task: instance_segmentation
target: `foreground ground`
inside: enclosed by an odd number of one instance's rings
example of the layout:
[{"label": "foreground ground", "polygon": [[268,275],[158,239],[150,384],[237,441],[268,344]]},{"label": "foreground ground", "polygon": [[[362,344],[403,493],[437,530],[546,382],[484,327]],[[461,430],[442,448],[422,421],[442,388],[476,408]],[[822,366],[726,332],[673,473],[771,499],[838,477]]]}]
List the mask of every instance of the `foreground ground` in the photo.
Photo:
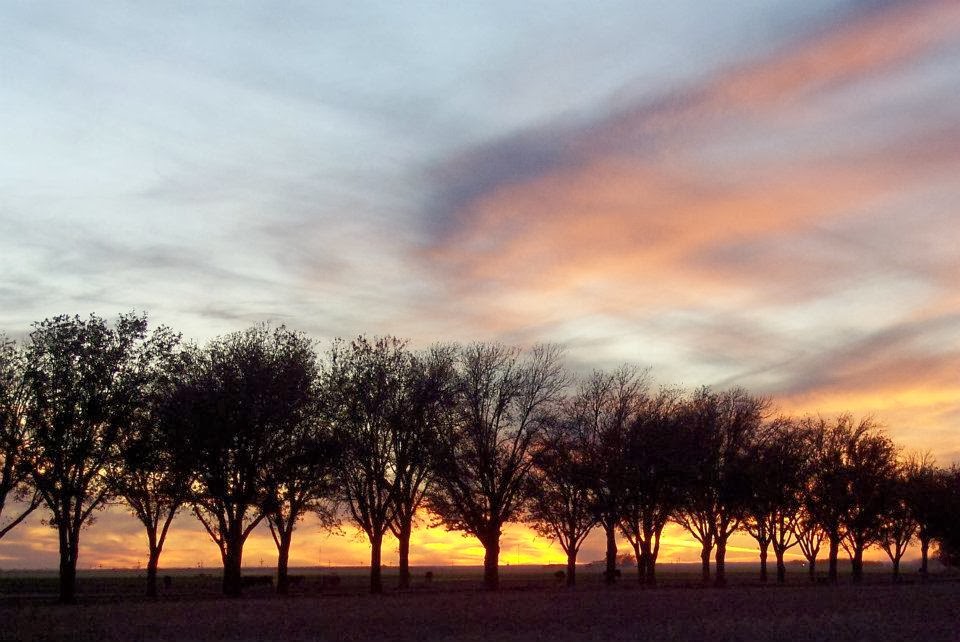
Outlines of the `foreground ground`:
[{"label": "foreground ground", "polygon": [[302,591],[282,600],[255,588],[238,601],[200,595],[170,595],[155,602],[107,594],[88,598],[75,606],[55,606],[46,599],[12,599],[9,581],[0,608],[0,635],[3,639],[172,640],[190,639],[377,640],[469,639],[530,640],[636,639],[649,636],[655,639],[764,640],[960,640],[960,582],[946,581],[897,585],[877,581],[861,586],[815,586],[799,582],[783,587],[736,584],[720,591],[678,584],[645,591],[626,581],[611,589],[590,581],[575,590],[514,576],[504,591],[493,594],[473,589],[466,580],[377,596],[357,592],[349,582],[334,592]]}]

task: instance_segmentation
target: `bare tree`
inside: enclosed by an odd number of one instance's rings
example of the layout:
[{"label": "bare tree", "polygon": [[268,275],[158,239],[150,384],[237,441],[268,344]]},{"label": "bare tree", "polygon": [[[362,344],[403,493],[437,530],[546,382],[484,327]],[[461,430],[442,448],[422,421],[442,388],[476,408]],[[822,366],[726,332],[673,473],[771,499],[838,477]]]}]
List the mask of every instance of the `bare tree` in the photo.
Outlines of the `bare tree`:
[{"label": "bare tree", "polygon": [[573,587],[576,582],[576,565],[578,553],[584,540],[598,522],[591,503],[591,470],[580,443],[575,423],[562,412],[548,419],[545,432],[532,446],[531,459],[533,463],[530,481],[529,500],[526,519],[538,533],[559,543],[567,558],[566,584]]},{"label": "bare tree", "polygon": [[338,340],[332,346],[325,376],[325,387],[331,400],[330,410],[333,427],[341,452],[337,475],[339,490],[352,520],[367,536],[371,546],[371,565],[370,588],[372,593],[382,593],[381,556],[383,538],[395,517],[398,486],[395,482],[394,437],[394,424],[397,402],[402,393],[402,374],[409,357],[404,342],[393,337],[376,338],[373,342],[364,337],[359,337],[347,346]]},{"label": "bare tree", "polygon": [[497,589],[499,584],[498,566],[501,530],[504,524],[518,517],[524,504],[531,464],[529,455],[531,446],[543,429],[545,416],[555,403],[566,382],[558,347],[538,346],[525,355],[518,350],[497,344],[477,343],[462,349],[458,356],[456,383],[457,402],[454,420],[445,426],[441,433],[435,480],[428,501],[428,507],[449,530],[461,530],[478,538],[485,550],[484,567],[484,586],[489,589]]},{"label": "bare tree", "polygon": [[116,460],[121,436],[130,426],[140,383],[135,354],[146,337],[147,318],[130,314],[120,316],[113,326],[93,314],[87,319],[62,315],[36,323],[26,348],[26,380],[29,402],[26,418],[28,426],[23,461],[28,468],[32,482],[51,515],[49,523],[58,530],[60,557],[60,602],[74,601],[80,530],[91,522],[95,511],[104,507],[113,492],[106,472]]},{"label": "bare tree", "polygon": [[798,521],[794,526],[794,532],[798,545],[806,560],[809,580],[814,583],[816,577],[816,564],[818,555],[826,535],[822,528],[806,513],[802,512]]},{"label": "bare tree", "polygon": [[679,424],[682,399],[680,391],[672,389],[662,389],[658,394],[645,402],[631,425],[625,457],[625,494],[623,498],[620,527],[633,548],[638,568],[638,579],[641,584],[656,585],[656,563],[659,552],[661,534],[667,523],[682,504],[685,468],[686,446]]},{"label": "bare tree", "polygon": [[172,405],[173,415],[183,422],[182,433],[193,480],[192,509],[220,551],[224,569],[223,594],[233,597],[241,595],[243,547],[250,533],[268,515],[264,509],[273,501],[265,477],[277,453],[277,435],[298,425],[305,411],[315,402],[313,385],[314,357],[310,340],[282,326],[272,330],[265,326],[258,326],[213,340],[198,354],[195,365],[177,388]]},{"label": "bare tree", "polygon": [[410,587],[409,552],[413,525],[433,478],[434,462],[440,432],[445,424],[451,420],[454,398],[454,348],[437,345],[425,351],[407,355],[400,367],[400,385],[390,419],[395,507],[390,527],[399,544],[399,588],[405,589]]},{"label": "bare tree", "polygon": [[165,421],[165,408],[176,385],[189,368],[190,352],[181,350],[181,337],[164,326],[156,329],[139,350],[136,359],[142,385],[137,390],[130,424],[120,437],[120,456],[110,468],[110,481],[114,494],[124,499],[130,510],[145,527],[148,545],[147,580],[146,592],[149,597],[156,597],[158,564],[171,522],[190,496],[190,472],[179,450],[184,442],[175,431],[176,422]]},{"label": "bare tree", "polygon": [[[41,496],[27,485],[28,471],[22,464],[26,435],[26,415],[28,399],[28,392],[25,377],[25,356],[23,350],[0,334],[0,539],[30,515],[42,502]],[[3,514],[9,500],[16,502],[18,510],[11,519]]]},{"label": "bare tree", "polygon": [[675,518],[701,545],[702,574],[704,582],[709,581],[709,560],[711,549],[716,546],[716,586],[725,586],[725,557],[728,538],[740,526],[745,514],[750,492],[746,464],[749,458],[749,447],[765,415],[769,402],[739,389],[718,393],[705,388],[698,391],[686,406],[684,416],[690,454],[694,461],[682,508],[678,510]]},{"label": "bare tree", "polygon": [[629,365],[625,365],[611,373],[597,371],[580,383],[576,392],[570,400],[568,413],[574,421],[580,448],[586,456],[591,475],[591,501],[597,521],[604,531],[606,544],[604,579],[607,584],[615,583],[617,560],[616,534],[622,519],[627,494],[626,457],[630,439],[630,431],[637,415],[647,399],[647,373]]}]

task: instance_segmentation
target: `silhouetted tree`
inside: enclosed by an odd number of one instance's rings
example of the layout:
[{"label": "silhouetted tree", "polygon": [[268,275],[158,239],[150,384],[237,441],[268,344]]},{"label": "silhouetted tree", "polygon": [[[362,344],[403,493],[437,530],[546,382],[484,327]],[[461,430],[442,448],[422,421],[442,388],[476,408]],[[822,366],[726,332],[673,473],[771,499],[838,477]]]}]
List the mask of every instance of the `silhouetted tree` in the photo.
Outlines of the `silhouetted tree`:
[{"label": "silhouetted tree", "polygon": [[683,502],[683,477],[688,469],[683,463],[689,454],[679,425],[682,400],[680,392],[672,389],[662,389],[657,395],[647,400],[637,414],[630,428],[625,456],[624,476],[625,486],[620,524],[621,529],[633,548],[638,570],[638,579],[642,584],[656,585],[656,563],[659,552],[661,534],[667,523]]},{"label": "silhouetted tree", "polygon": [[409,357],[404,342],[393,337],[376,338],[373,342],[364,337],[359,337],[348,345],[338,341],[332,345],[324,384],[331,400],[330,409],[335,435],[342,450],[338,467],[338,487],[352,520],[367,536],[371,546],[371,566],[370,589],[373,594],[382,592],[381,562],[382,540],[395,517],[398,486],[395,482],[394,437],[394,422],[399,399],[403,393],[403,372]]},{"label": "silhouetted tree", "polygon": [[784,557],[787,551],[798,544],[796,529],[803,503],[803,496],[807,482],[810,457],[809,440],[796,423],[789,418],[781,417],[763,425],[757,433],[744,467],[749,477],[749,495],[743,527],[758,542],[761,563],[760,582],[767,582],[767,547],[773,546],[776,559],[778,584],[785,581],[786,568]]},{"label": "silhouetted tree", "polygon": [[581,448],[574,419],[561,412],[547,419],[545,432],[532,446],[531,460],[533,464],[531,471],[529,500],[526,518],[536,532],[559,543],[567,557],[566,586],[574,586],[576,582],[576,563],[579,550],[584,540],[596,525],[597,519],[590,501],[591,469]]},{"label": "silhouetted tree", "polygon": [[261,508],[278,551],[276,593],[283,595],[289,591],[288,564],[293,535],[299,521],[309,512],[316,514],[323,528],[333,528],[337,522],[334,498],[335,488],[335,466],[340,454],[340,448],[325,418],[325,406],[329,401],[322,384],[313,342],[302,333],[287,333],[284,337],[286,384],[285,388],[287,407],[272,433],[269,453],[261,467],[264,494]]},{"label": "silhouetted tree", "polygon": [[677,512],[676,519],[701,545],[702,576],[705,582],[709,581],[709,558],[712,547],[716,545],[716,586],[725,586],[725,557],[727,541],[732,533],[736,531],[745,515],[750,495],[747,465],[750,456],[749,447],[764,417],[768,404],[766,400],[753,396],[740,388],[720,393],[705,388],[696,392],[685,408],[683,414],[684,428],[687,432],[687,444],[695,464],[688,479],[682,508]]},{"label": "silhouetted tree", "polygon": [[29,396],[27,415],[28,432],[23,461],[28,467],[32,482],[51,514],[50,524],[58,530],[60,558],[60,602],[72,602],[74,597],[80,530],[92,521],[93,512],[102,508],[112,496],[107,471],[117,458],[121,435],[130,427],[141,382],[135,357],[146,336],[147,317],[131,314],[120,316],[112,326],[95,314],[86,319],[62,315],[36,323],[27,345],[25,378]]},{"label": "silhouetted tree", "polygon": [[551,410],[566,382],[558,347],[538,346],[525,355],[518,350],[500,345],[477,343],[464,348],[458,353],[455,388],[457,397],[454,419],[441,431],[435,478],[428,500],[428,507],[449,530],[461,530],[478,538],[485,550],[484,567],[484,586],[495,590],[499,585],[498,565],[502,525],[518,516],[524,503],[531,463],[529,455],[532,444],[542,432],[546,414]]},{"label": "silhouetted tree", "polygon": [[802,423],[810,436],[813,449],[813,470],[804,499],[804,509],[809,527],[806,532],[815,533],[817,529],[822,531],[829,544],[829,580],[835,584],[838,580],[838,555],[843,533],[844,519],[848,512],[850,486],[848,464],[846,455],[848,451],[847,443],[854,438],[855,429],[849,416],[842,416],[832,423],[821,417],[806,417]]},{"label": "silhouetted tree", "polygon": [[439,441],[439,434],[444,424],[451,420],[454,398],[454,348],[437,345],[420,353],[408,354],[400,366],[400,388],[390,414],[391,445],[393,469],[395,507],[390,527],[399,544],[399,587],[404,590],[410,586],[409,555],[411,534],[417,513],[424,500],[433,476],[434,461]]},{"label": "silhouetted tree", "polygon": [[847,510],[842,521],[843,535],[843,545],[850,557],[853,582],[861,582],[863,575],[863,553],[867,547],[880,541],[881,531],[888,508],[895,495],[894,490],[897,477],[897,451],[892,441],[880,432],[879,428],[871,419],[864,419],[854,428],[851,421],[850,438],[847,442],[844,463],[847,472],[848,492]]},{"label": "silhouetted tree", "polygon": [[894,582],[900,580],[900,562],[915,534],[917,529],[917,524],[909,503],[909,463],[903,462],[893,470],[894,476],[887,487],[888,496],[885,502],[878,531],[878,542],[891,561]]},{"label": "silhouetted tree", "polygon": [[816,576],[816,564],[818,555],[826,535],[822,528],[804,511],[800,514],[800,518],[794,527],[794,532],[798,545],[806,560],[809,580],[814,583]]},{"label": "silhouetted tree", "polygon": [[630,438],[630,431],[637,414],[647,400],[647,373],[631,366],[625,365],[611,373],[596,371],[579,385],[576,392],[569,401],[570,408],[568,412],[576,428],[579,443],[591,472],[591,502],[597,521],[604,530],[606,545],[604,579],[607,584],[614,584],[617,572],[617,550],[616,535],[622,519],[627,494],[626,459]]},{"label": "silhouetted tree", "polygon": [[[24,352],[15,343],[0,334],[0,539],[30,515],[41,504],[41,496],[27,485],[28,469],[21,463],[26,435],[26,417],[28,393],[25,377],[25,363]],[[18,510],[11,519],[3,515],[10,499],[18,504]]]},{"label": "silhouetted tree", "polygon": [[947,566],[955,567],[960,566],[960,466],[954,464],[951,468],[942,472],[942,485],[940,489],[940,509],[934,525],[935,538],[937,543],[937,556],[939,561]]},{"label": "silhouetted tree", "polygon": [[944,508],[944,500],[946,481],[945,471],[937,467],[930,456],[914,457],[906,463],[906,501],[917,526],[916,535],[920,545],[921,557],[921,576],[924,581],[928,578],[929,549]]},{"label": "silhouetted tree", "polygon": [[140,386],[135,390],[130,424],[120,437],[119,446],[120,455],[109,469],[109,479],[114,494],[124,499],[129,508],[145,527],[148,542],[147,595],[154,598],[157,593],[157,573],[159,560],[171,521],[190,497],[190,472],[180,451],[183,441],[175,428],[178,424],[167,420],[165,412],[174,389],[189,367],[190,353],[181,349],[181,337],[168,328],[160,327],[142,344],[136,355],[136,367],[140,374]]},{"label": "silhouetted tree", "polygon": [[314,356],[310,342],[305,337],[282,326],[272,330],[265,326],[258,326],[213,340],[198,355],[195,364],[176,391],[173,408],[185,424],[183,433],[193,479],[193,511],[220,550],[224,569],[223,590],[226,596],[239,596],[242,589],[241,574],[243,547],[249,534],[266,516],[265,509],[274,499],[268,491],[265,476],[277,456],[278,435],[298,425],[305,411],[315,403],[313,382]]}]

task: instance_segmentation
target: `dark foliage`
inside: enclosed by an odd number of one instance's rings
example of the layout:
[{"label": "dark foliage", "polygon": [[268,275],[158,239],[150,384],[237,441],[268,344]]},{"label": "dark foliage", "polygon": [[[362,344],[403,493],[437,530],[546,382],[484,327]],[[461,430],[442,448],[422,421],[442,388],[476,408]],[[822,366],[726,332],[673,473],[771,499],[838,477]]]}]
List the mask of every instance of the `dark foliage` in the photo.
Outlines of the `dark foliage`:
[{"label": "dark foliage", "polygon": [[123,499],[130,510],[145,527],[148,546],[147,579],[147,595],[152,597],[157,595],[157,573],[159,561],[169,527],[176,515],[189,498],[191,474],[181,450],[184,442],[176,430],[178,423],[169,421],[166,412],[177,384],[187,372],[191,361],[191,351],[182,349],[180,336],[161,326],[141,346],[136,356],[136,365],[141,384],[130,392],[135,395],[130,423],[120,436],[119,456],[108,469],[109,481],[113,494]]},{"label": "dark foliage", "polygon": [[725,582],[725,558],[727,541],[746,517],[752,491],[749,476],[750,449],[765,415],[769,403],[740,389],[717,393],[705,388],[697,391],[684,407],[682,421],[687,435],[686,446],[691,468],[687,475],[683,505],[676,515],[678,521],[701,545],[701,557],[704,583],[710,580],[709,556],[716,545],[716,584],[721,587]]},{"label": "dark foliage", "polygon": [[684,476],[688,469],[688,451],[680,421],[681,394],[678,390],[664,389],[656,396],[645,400],[630,427],[624,457],[623,475],[624,487],[620,515],[620,528],[633,547],[638,569],[638,578],[641,583],[653,586],[656,582],[656,567],[662,531],[684,502]]},{"label": "dark foliage", "polygon": [[[25,379],[25,356],[23,350],[0,334],[0,539],[18,525],[38,507],[42,497],[28,486],[28,468],[22,460],[27,436],[26,431],[26,414],[29,397]],[[13,517],[9,516],[10,501],[15,503]]]},{"label": "dark foliage", "polygon": [[73,602],[80,530],[92,521],[94,512],[103,508],[114,492],[107,472],[118,462],[121,439],[133,422],[144,381],[138,362],[138,356],[146,338],[146,316],[120,315],[113,325],[94,315],[87,318],[59,316],[36,323],[26,348],[26,367],[25,378],[29,400],[26,418],[28,428],[23,460],[29,471],[32,483],[50,514],[49,524],[58,530],[60,555],[61,602]]},{"label": "dark foliage", "polygon": [[185,453],[193,482],[192,504],[196,515],[220,550],[224,568],[223,587],[225,595],[236,596],[242,591],[241,570],[243,546],[250,533],[276,506],[267,478],[270,463],[278,460],[283,440],[278,437],[308,421],[315,405],[315,358],[311,341],[302,335],[282,327],[272,330],[264,326],[259,326],[214,340],[198,353],[193,365],[174,394],[170,415],[180,421]]}]

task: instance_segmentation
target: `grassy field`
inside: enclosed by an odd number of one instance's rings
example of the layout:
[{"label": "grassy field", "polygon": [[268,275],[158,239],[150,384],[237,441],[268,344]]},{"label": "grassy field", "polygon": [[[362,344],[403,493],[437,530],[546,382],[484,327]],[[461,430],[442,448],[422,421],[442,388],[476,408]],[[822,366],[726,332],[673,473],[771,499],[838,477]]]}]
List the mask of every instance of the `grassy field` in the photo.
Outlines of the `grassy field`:
[{"label": "grassy field", "polygon": [[571,590],[557,584],[549,568],[504,568],[502,592],[488,593],[478,589],[479,569],[437,568],[429,585],[418,568],[416,588],[406,592],[389,591],[380,597],[364,594],[364,569],[335,569],[341,580],[336,587],[321,586],[320,578],[331,570],[294,571],[304,577],[288,598],[276,598],[268,587],[249,588],[244,598],[229,601],[218,596],[218,576],[189,570],[170,572],[171,584],[155,602],[140,597],[143,578],[134,572],[87,571],[80,578],[80,604],[73,606],[52,605],[56,574],[13,572],[0,573],[0,638],[49,640],[312,639],[346,640],[499,639],[528,640],[634,639],[649,636],[659,639],[764,640],[781,639],[820,640],[960,640],[960,584],[947,576],[926,585],[910,581],[895,586],[881,573],[870,574],[864,586],[809,586],[796,571],[787,587],[760,586],[746,569],[735,569],[727,589],[698,588],[694,567],[663,570],[661,588],[640,589],[627,574],[615,588],[602,587],[595,569],[583,569],[580,586]]}]

